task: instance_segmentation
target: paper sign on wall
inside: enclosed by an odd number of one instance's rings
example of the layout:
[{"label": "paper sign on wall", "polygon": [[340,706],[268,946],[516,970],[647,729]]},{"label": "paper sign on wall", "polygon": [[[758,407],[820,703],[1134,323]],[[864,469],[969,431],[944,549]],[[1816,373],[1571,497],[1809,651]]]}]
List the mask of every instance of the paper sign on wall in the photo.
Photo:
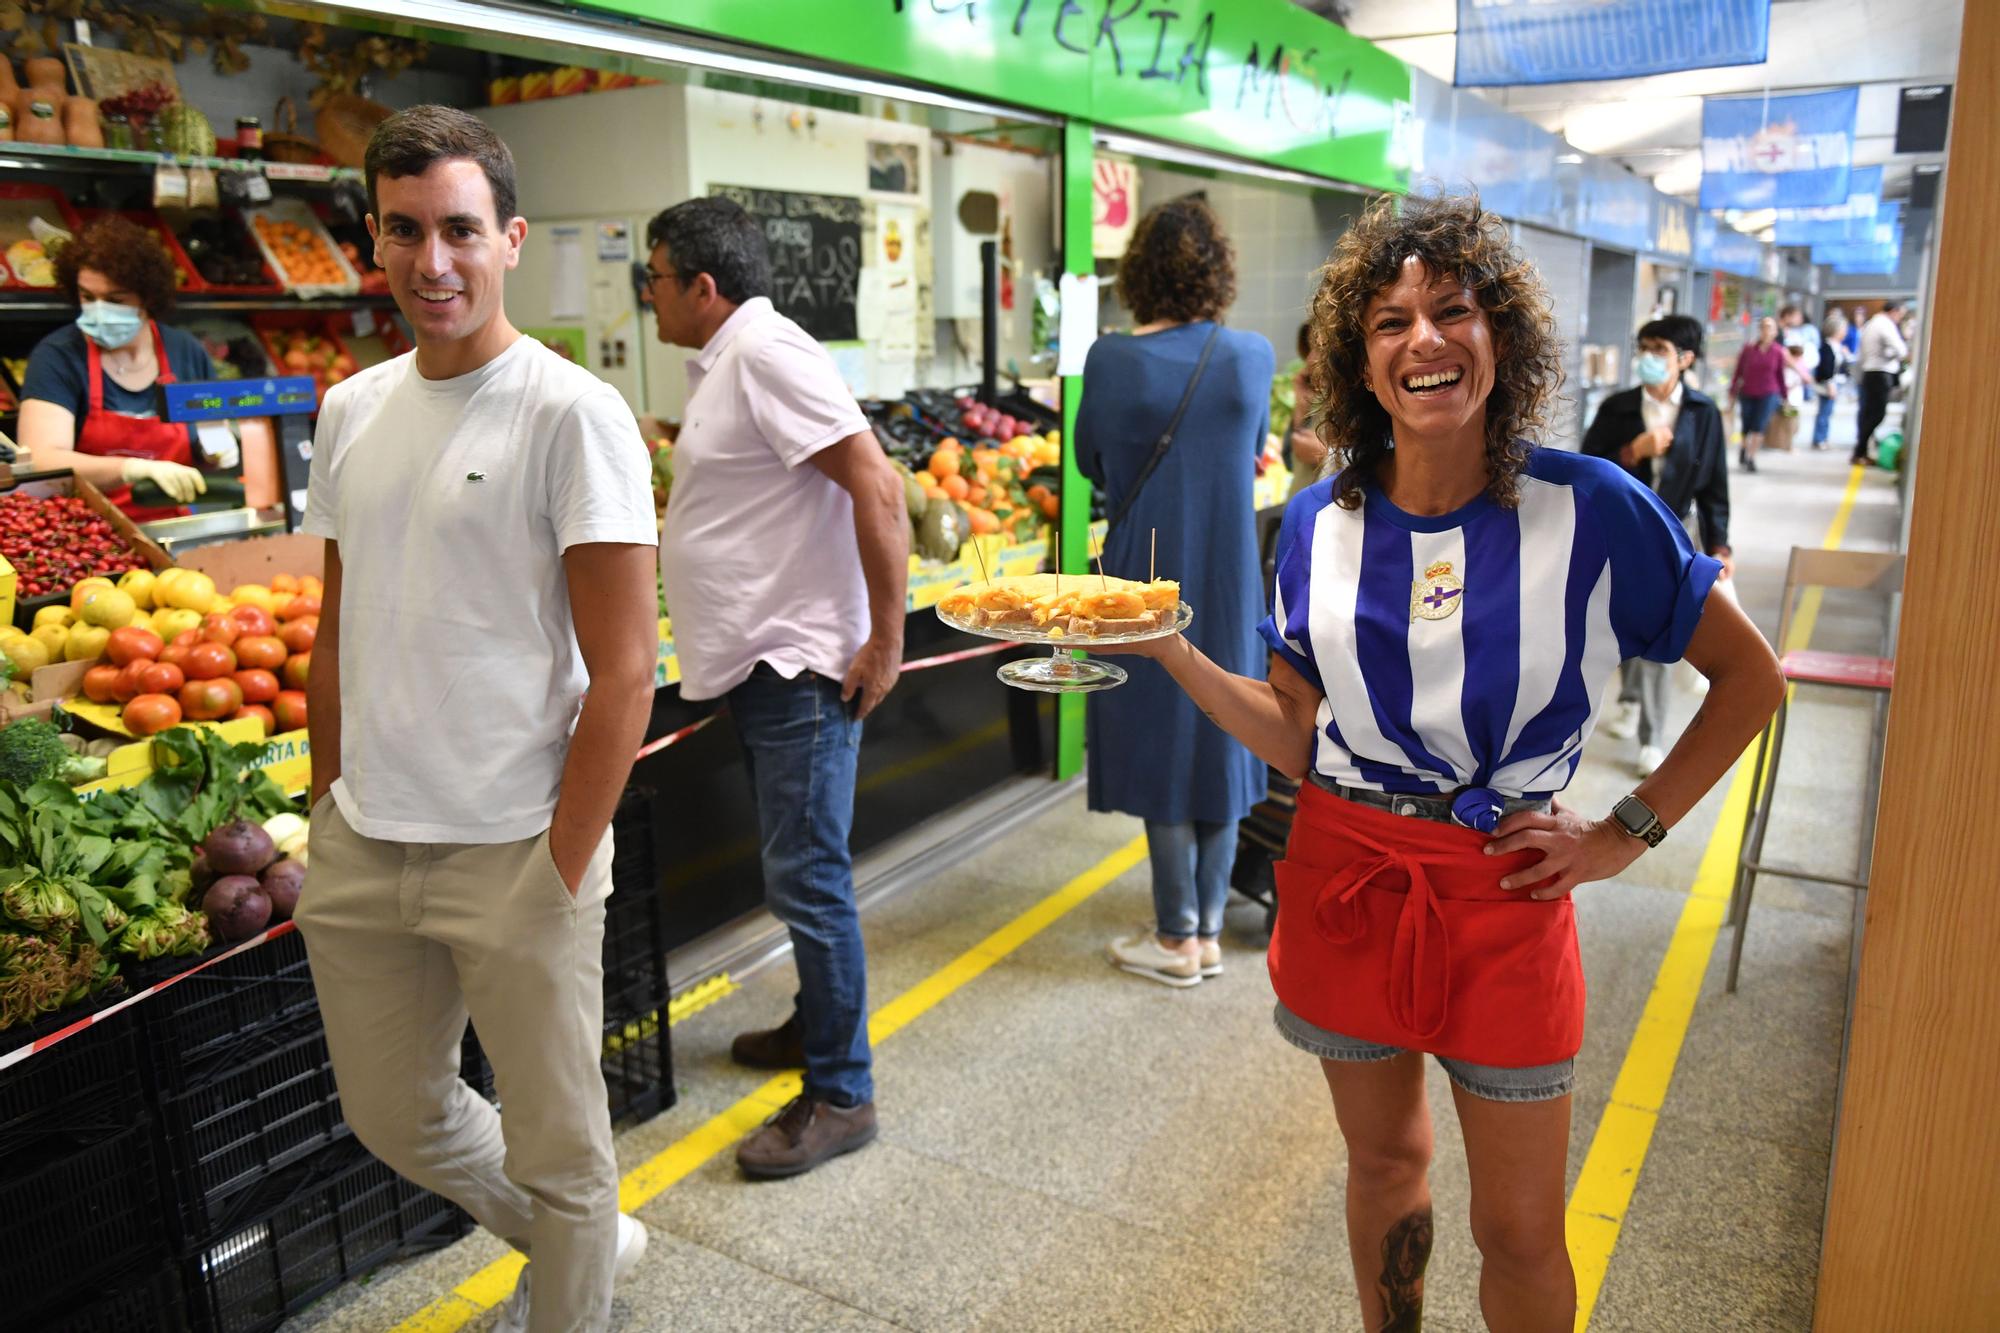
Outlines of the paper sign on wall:
[{"label": "paper sign on wall", "polygon": [[1059,282],[1060,316],[1057,374],[1062,375],[1080,375],[1083,371],[1086,356],[1097,335],[1099,311],[1099,284],[1095,275],[1079,275],[1064,273]]},{"label": "paper sign on wall", "polygon": [[581,320],[586,316],[588,295],[585,271],[582,225],[560,224],[549,228],[551,264],[549,315],[552,320]]}]

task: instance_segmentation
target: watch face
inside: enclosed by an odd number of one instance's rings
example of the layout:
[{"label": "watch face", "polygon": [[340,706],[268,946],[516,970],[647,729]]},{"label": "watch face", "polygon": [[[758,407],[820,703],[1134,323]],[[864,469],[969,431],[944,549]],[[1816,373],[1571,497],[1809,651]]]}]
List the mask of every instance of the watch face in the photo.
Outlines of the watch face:
[{"label": "watch face", "polygon": [[1614,807],[1613,816],[1629,834],[1637,836],[1656,820],[1654,814],[1644,803],[1634,796],[1627,796]]}]

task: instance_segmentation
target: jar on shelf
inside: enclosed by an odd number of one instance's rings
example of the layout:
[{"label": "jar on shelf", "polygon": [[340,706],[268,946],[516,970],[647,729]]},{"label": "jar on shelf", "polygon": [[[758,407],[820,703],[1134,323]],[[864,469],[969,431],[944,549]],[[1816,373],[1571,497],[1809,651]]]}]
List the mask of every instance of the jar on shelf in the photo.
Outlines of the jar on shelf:
[{"label": "jar on shelf", "polygon": [[257,160],[263,158],[263,132],[260,118],[255,116],[239,116],[236,123],[236,157],[245,160]]},{"label": "jar on shelf", "polygon": [[108,113],[100,116],[105,147],[109,149],[132,150],[136,148],[137,142],[133,127],[128,116],[117,113]]}]

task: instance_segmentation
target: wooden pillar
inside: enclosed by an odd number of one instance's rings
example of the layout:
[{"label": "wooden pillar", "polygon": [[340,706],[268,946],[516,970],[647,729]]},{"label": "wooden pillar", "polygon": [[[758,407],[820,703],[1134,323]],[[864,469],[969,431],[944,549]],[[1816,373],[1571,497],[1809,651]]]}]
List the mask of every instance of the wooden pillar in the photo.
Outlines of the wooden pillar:
[{"label": "wooden pillar", "polygon": [[1993,300],[2000,287],[2000,249],[1991,236],[2000,211],[2000,4],[1982,1],[1965,6],[1933,307],[1920,313],[1928,326],[1920,469],[1915,478],[1897,676],[1889,713],[1880,812],[1818,1294],[1816,1328],[1824,1332],[1992,1328],[2000,1317],[2000,904],[2000,552],[2000,375],[1994,374]]}]

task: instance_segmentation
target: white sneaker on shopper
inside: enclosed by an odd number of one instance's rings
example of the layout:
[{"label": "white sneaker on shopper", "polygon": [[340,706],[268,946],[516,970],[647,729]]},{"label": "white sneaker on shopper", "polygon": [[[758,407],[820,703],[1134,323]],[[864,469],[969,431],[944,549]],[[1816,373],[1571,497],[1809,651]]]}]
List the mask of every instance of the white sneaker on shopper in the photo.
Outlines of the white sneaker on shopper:
[{"label": "white sneaker on shopper", "polygon": [[1626,741],[1637,735],[1641,714],[1640,704],[1635,701],[1627,702],[1622,701],[1614,704],[1601,728],[1604,734],[1613,739]]},{"label": "white sneaker on shopper", "polygon": [[1113,940],[1107,948],[1107,955],[1113,964],[1123,970],[1172,987],[1183,988],[1198,985],[1202,978],[1200,952],[1184,953],[1167,949],[1160,945],[1153,929],[1148,926],[1126,937]]},{"label": "white sneaker on shopper", "polygon": [[[617,1220],[618,1249],[614,1262],[613,1283],[623,1283],[634,1274],[647,1249],[648,1233],[643,1223],[629,1215],[620,1213]],[[523,1267],[513,1291],[501,1306],[490,1333],[523,1333],[528,1328],[532,1264]]]},{"label": "white sneaker on shopper", "polygon": [[1224,970],[1221,948],[1218,940],[1202,940],[1200,946],[1200,975],[1204,978],[1211,978],[1221,975]]},{"label": "white sneaker on shopper", "polygon": [[1664,751],[1656,745],[1641,746],[1635,766],[1635,773],[1641,778],[1649,777],[1657,770],[1666,757]]}]

